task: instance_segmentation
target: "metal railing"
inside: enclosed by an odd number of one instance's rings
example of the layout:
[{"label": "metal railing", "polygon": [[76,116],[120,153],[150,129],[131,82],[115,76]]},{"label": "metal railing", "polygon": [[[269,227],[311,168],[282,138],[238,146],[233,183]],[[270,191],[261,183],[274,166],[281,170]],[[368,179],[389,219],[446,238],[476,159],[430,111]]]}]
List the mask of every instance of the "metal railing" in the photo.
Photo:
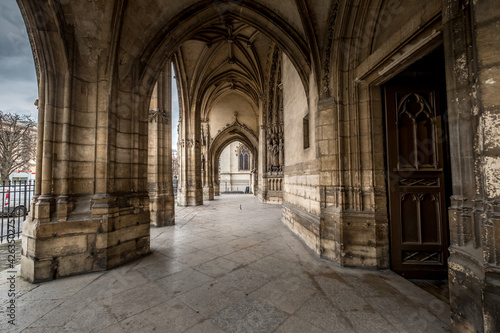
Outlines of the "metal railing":
[{"label": "metal railing", "polygon": [[178,180],[177,178],[173,178],[173,189],[174,197],[177,197],[178,184]]},{"label": "metal railing", "polygon": [[0,202],[1,206],[0,213],[1,220],[0,227],[0,243],[8,242],[7,240],[20,238],[22,231],[22,224],[26,218],[30,208],[30,203],[34,193],[35,185],[35,181],[9,181],[1,184],[0,191]]}]

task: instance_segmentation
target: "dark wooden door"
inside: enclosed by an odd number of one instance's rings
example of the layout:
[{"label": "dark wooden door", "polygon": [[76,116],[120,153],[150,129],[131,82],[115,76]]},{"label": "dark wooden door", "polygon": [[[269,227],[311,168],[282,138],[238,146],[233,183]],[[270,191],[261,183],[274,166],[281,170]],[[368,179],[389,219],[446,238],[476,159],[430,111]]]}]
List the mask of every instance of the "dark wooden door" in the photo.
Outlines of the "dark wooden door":
[{"label": "dark wooden door", "polygon": [[448,240],[446,182],[447,176],[445,159],[446,145],[443,116],[443,104],[444,92],[437,82],[414,82],[407,80],[385,86],[387,160],[391,245],[391,262],[392,270],[408,278],[420,278],[439,279],[447,277]]}]

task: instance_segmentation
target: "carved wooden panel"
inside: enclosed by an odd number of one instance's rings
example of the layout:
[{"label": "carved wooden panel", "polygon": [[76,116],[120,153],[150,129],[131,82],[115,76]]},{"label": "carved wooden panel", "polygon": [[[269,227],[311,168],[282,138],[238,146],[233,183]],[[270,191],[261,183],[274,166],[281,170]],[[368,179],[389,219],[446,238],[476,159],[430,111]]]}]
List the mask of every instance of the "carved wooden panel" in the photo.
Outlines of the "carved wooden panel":
[{"label": "carved wooden panel", "polygon": [[399,158],[398,165],[398,169],[405,169],[438,168],[437,140],[436,127],[437,116],[434,104],[434,95],[432,91],[424,94],[413,92],[408,94],[402,95],[396,92],[397,114],[396,124],[397,134],[397,151]]},{"label": "carved wooden panel", "polygon": [[401,203],[399,208],[402,233],[401,242],[403,244],[413,243],[414,244],[439,243],[441,236],[441,229],[439,223],[435,223],[440,220],[441,210],[441,206],[440,193],[408,193],[400,192]]},{"label": "carved wooden panel", "polygon": [[421,263],[430,264],[442,264],[442,253],[439,251],[402,251],[403,264],[417,264]]},{"label": "carved wooden panel", "polygon": [[434,87],[432,82],[427,85],[419,85],[409,81],[404,84],[387,85],[385,88],[388,190],[390,211],[391,251],[391,266],[393,270],[407,277],[417,277],[436,278],[446,276],[448,251],[445,182],[445,175],[443,165],[444,138],[440,102],[440,90]]},{"label": "carved wooden panel", "polygon": [[439,178],[400,178],[399,180],[400,186],[406,186],[410,187],[415,186],[424,186],[428,187],[433,186],[440,186]]}]

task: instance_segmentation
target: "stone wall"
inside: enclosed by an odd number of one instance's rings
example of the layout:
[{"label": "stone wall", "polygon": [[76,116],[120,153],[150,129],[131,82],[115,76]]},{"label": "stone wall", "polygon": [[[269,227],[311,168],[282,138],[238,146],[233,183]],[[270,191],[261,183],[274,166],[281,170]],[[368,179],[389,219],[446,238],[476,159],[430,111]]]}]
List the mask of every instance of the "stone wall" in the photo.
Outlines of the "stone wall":
[{"label": "stone wall", "polygon": [[254,106],[240,95],[234,93],[232,94],[228,94],[220,98],[214,106],[208,116],[210,127],[210,136],[213,138],[229,124],[231,124],[234,120],[234,112],[237,111],[237,120],[244,124],[256,134],[258,133],[258,119],[255,108]]},{"label": "stone wall", "polygon": [[451,157],[453,185],[453,194],[449,211],[450,237],[450,254],[449,267],[450,299],[452,310],[452,329],[456,331],[475,331],[494,332],[500,330],[500,287],[500,240],[500,224],[498,203],[500,179],[498,172],[500,134],[498,130],[500,111],[499,83],[500,67],[498,63],[500,8],[496,1],[465,1],[462,7],[453,1],[444,1],[443,13],[448,96]]},{"label": "stone wall", "polygon": [[[211,198],[211,177],[203,166],[202,152],[210,170],[223,147],[237,140],[249,146],[258,162],[259,197],[268,202],[283,203],[283,221],[317,253],[344,266],[389,268],[389,238],[388,193],[386,177],[382,85],[442,45],[445,53],[452,193],[449,211],[450,247],[449,273],[453,331],[499,331],[500,278],[499,157],[499,26],[500,8],[496,0],[407,1],[390,0],[368,1],[294,1],[294,5],[281,1],[176,1],[165,5],[167,1],[41,1],[18,0],[33,48],[39,83],[39,116],[35,196],[23,232],[22,275],[30,281],[40,281],[113,267],[149,252],[148,133],[151,95],[165,64],[172,59],[176,70],[181,108],[179,132],[180,173],[178,198],[180,205],[203,205],[204,186],[208,184],[207,198]],[[304,147],[304,125],[308,114],[310,147]],[[150,169],[149,173],[159,175],[163,172]],[[220,184],[213,184],[215,194]]]},{"label": "stone wall", "polygon": [[[284,112],[285,144],[285,169],[283,187],[283,222],[287,225],[307,243],[313,250],[319,254],[320,232],[319,228],[320,202],[318,164],[316,158],[316,109],[316,102],[317,98],[313,95],[307,99],[304,88],[297,72],[288,57],[283,55],[283,90]],[[304,149],[304,117],[309,118],[309,146]]]},{"label": "stone wall", "polygon": [[239,170],[239,156],[238,154],[239,148],[243,143],[236,141],[227,146],[220,155],[220,179],[219,183],[221,192],[232,191],[237,191],[244,192],[246,187],[251,187],[251,177],[250,170],[242,171]]}]

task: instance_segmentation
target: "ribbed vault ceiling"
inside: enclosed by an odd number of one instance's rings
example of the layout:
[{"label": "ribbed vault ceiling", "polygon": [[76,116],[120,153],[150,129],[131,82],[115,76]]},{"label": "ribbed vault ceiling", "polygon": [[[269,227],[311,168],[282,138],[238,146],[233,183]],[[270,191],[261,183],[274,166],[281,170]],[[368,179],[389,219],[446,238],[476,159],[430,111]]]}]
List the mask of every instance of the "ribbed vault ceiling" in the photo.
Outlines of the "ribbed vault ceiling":
[{"label": "ribbed vault ceiling", "polygon": [[219,20],[201,29],[187,41],[183,43],[175,55],[178,64],[177,72],[181,74],[182,80],[188,90],[188,95],[192,97],[193,104],[201,110],[201,119],[208,118],[211,111],[219,99],[228,94],[237,94],[246,99],[252,104],[257,115],[259,96],[263,95],[266,73],[266,65],[268,61],[269,51],[273,45],[272,41],[253,27],[236,19]]}]

